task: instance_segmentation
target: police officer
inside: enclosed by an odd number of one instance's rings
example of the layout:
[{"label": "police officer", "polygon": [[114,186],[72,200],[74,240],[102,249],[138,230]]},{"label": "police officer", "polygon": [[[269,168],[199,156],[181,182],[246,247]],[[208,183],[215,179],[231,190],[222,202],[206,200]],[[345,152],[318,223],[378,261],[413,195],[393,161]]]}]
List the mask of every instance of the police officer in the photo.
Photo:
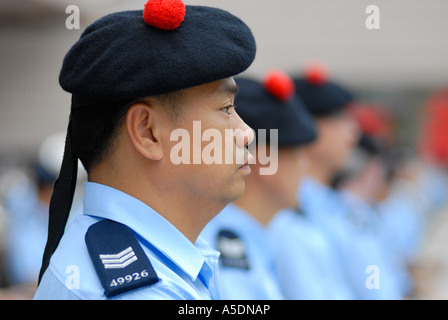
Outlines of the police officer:
[{"label": "police officer", "polygon": [[343,213],[339,198],[330,185],[334,174],[343,167],[357,139],[357,130],[354,122],[347,112],[347,108],[353,99],[352,94],[340,85],[327,79],[326,69],[316,65],[305,71],[304,75],[295,81],[298,96],[302,99],[307,109],[312,115],[316,123],[318,139],[313,143],[303,148],[309,163],[306,176],[301,179],[298,195],[299,211],[285,210],[276,215],[269,227],[269,233],[276,255],[275,259],[279,273],[282,290],[286,299],[352,299],[356,298],[346,273],[346,268],[342,261],[339,247],[335,246],[336,237],[346,232],[345,224],[340,217]]},{"label": "police officer", "polygon": [[[8,250],[8,273],[11,284],[24,286],[29,285],[34,292],[42,260],[42,255],[46,244],[48,224],[48,211],[54,183],[58,175],[65,143],[65,132],[57,132],[46,137],[40,146],[36,159],[33,163],[30,179],[19,179],[8,188],[4,203],[9,216],[7,244]],[[79,213],[79,199],[75,196],[71,212],[73,217]],[[84,182],[83,175],[78,174],[78,183]]]},{"label": "police officer", "polygon": [[256,131],[256,142],[254,147],[249,149],[255,157],[255,163],[251,165],[252,172],[246,181],[246,188],[242,196],[227,207],[207,225],[202,234],[214,248],[220,251],[220,284],[223,299],[284,299],[278,281],[278,276],[275,268],[274,253],[268,240],[266,227],[277,212],[283,208],[296,207],[298,182],[306,166],[301,149],[303,145],[313,141],[316,136],[313,121],[300,101],[294,94],[294,85],[291,79],[281,71],[273,71],[261,82],[248,79],[236,79],[240,89],[236,99],[237,109],[243,120]]},{"label": "police officer", "polygon": [[[391,181],[397,160],[393,158],[391,132],[387,122],[386,113],[377,106],[357,104],[351,107],[351,111],[359,125],[361,136],[349,162],[345,176],[340,182],[337,189],[341,199],[347,210],[347,220],[353,227],[352,239],[356,241],[358,250],[357,259],[351,259],[350,271],[354,275],[359,274],[358,279],[353,282],[359,297],[371,299],[400,299],[404,296],[408,276],[404,262],[400,254],[395,249],[396,245],[388,235],[381,221],[383,217],[378,210],[378,204],[387,197],[389,185]],[[371,281],[365,286],[366,275],[357,270],[365,270],[367,265],[380,271],[380,284],[374,288]],[[397,229],[394,233],[401,232]]]},{"label": "police officer", "polygon": [[[175,143],[171,137],[176,129],[187,135],[188,147],[197,142],[192,140],[194,121],[200,121],[203,130],[213,128],[223,134],[228,129],[247,131],[248,127],[234,111],[234,95],[237,89],[233,76],[243,72],[255,58],[255,41],[249,28],[238,18],[223,10],[208,7],[186,6],[179,0],[154,1],[149,0],[143,10],[118,12],[103,17],[88,27],[65,57],[59,79],[62,87],[72,94],[72,105],[63,162],[50,205],[49,235],[43,261],[40,283],[34,299],[216,299],[220,297],[215,278],[217,252],[209,248],[199,235],[203,227],[227,204],[241,195],[248,171],[235,162],[225,165],[177,164],[171,151]],[[88,181],[84,187],[84,214],[78,217],[64,230],[72,197],[77,157],[88,172]],[[235,148],[245,150],[249,137],[241,143],[232,140]]]}]

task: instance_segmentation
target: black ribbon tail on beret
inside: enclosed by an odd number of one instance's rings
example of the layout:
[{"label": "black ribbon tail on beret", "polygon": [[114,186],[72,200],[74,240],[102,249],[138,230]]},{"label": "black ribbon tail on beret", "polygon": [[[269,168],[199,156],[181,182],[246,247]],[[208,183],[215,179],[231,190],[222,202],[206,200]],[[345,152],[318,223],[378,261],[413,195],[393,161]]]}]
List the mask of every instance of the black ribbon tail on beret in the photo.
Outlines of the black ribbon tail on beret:
[{"label": "black ribbon tail on beret", "polygon": [[63,235],[73,201],[77,178],[78,160],[72,149],[71,136],[71,119],[69,122],[65,144],[64,154],[59,176],[55,183],[54,188],[49,207],[49,216],[48,235],[41,268],[39,275],[38,283],[40,283],[43,275],[49,264],[50,259],[57,247]]}]

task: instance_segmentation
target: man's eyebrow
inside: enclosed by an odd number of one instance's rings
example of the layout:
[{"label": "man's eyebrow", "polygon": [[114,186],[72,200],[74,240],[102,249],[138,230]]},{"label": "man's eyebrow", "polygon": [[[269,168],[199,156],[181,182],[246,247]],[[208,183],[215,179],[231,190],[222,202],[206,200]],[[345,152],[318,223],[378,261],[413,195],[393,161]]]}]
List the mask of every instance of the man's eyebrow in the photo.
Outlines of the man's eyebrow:
[{"label": "man's eyebrow", "polygon": [[238,93],[239,89],[239,87],[234,83],[225,83],[221,88],[220,92],[229,93],[233,95],[236,95]]}]

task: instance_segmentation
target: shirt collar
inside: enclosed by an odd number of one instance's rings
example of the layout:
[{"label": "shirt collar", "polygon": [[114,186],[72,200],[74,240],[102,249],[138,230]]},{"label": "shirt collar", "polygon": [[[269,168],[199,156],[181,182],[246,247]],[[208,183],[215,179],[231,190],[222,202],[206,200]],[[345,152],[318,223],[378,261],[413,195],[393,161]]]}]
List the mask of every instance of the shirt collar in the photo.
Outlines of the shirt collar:
[{"label": "shirt collar", "polygon": [[[206,250],[203,244],[199,242],[195,247],[184,235],[167,220],[147,205],[139,200],[119,190],[100,184],[86,181],[84,189],[84,214],[112,220],[126,225],[132,229],[174,263],[195,281],[201,271],[206,273],[209,268],[204,255],[213,255],[214,253]],[[209,278],[208,274],[201,276]]]}]

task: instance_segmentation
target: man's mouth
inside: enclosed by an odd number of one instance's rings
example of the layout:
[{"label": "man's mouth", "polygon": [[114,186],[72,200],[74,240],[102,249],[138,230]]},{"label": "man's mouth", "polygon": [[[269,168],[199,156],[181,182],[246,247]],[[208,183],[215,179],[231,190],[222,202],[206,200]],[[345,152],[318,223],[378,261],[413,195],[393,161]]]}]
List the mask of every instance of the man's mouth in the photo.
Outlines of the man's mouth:
[{"label": "man's mouth", "polygon": [[237,169],[240,170],[244,170],[249,172],[249,174],[251,170],[250,165],[254,163],[255,159],[250,152],[246,150],[246,154],[247,156],[245,158],[244,164],[243,164]]}]

